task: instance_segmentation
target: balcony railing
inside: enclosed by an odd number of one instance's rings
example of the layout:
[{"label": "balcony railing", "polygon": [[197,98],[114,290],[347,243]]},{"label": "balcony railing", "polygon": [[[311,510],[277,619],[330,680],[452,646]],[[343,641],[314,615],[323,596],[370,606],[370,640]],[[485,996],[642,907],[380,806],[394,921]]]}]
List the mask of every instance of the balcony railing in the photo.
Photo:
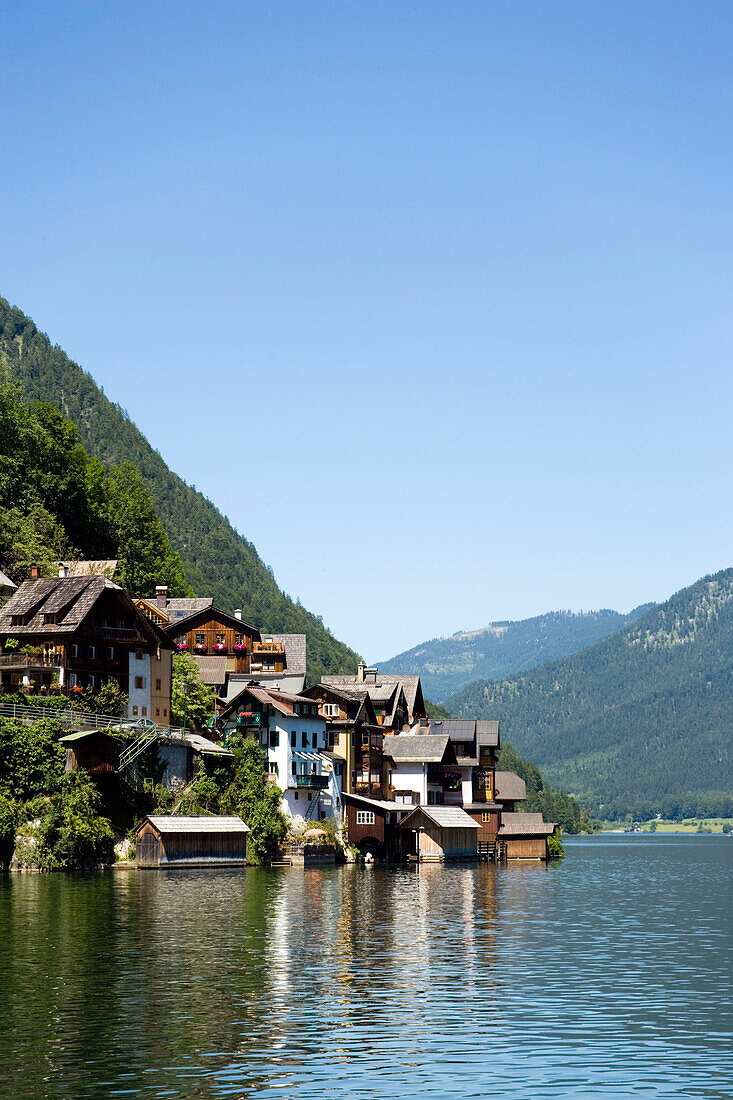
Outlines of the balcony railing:
[{"label": "balcony railing", "polygon": [[254,642],[252,646],[253,653],[284,653],[284,646],[282,643],[270,642]]},{"label": "balcony railing", "polygon": [[30,653],[18,652],[0,656],[0,667],[12,669],[25,668],[59,668],[63,662],[62,654]]},{"label": "balcony railing", "polygon": [[316,775],[298,775],[294,777],[297,788],[306,788],[322,790],[327,788],[329,784],[329,780],[328,776]]}]

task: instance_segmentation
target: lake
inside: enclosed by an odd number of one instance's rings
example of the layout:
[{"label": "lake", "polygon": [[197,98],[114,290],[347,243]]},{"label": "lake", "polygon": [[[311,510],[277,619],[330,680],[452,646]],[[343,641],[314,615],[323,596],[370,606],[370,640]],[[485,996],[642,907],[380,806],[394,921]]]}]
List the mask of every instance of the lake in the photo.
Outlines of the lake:
[{"label": "lake", "polygon": [[570,838],[564,863],[548,867],[472,865],[221,871],[116,871],[90,876],[13,875],[0,882],[2,969],[0,1005],[0,1096],[17,1098],[162,1097],[394,1098],[491,1097],[727,1098],[733,1095],[731,1020],[733,838],[652,836]]}]

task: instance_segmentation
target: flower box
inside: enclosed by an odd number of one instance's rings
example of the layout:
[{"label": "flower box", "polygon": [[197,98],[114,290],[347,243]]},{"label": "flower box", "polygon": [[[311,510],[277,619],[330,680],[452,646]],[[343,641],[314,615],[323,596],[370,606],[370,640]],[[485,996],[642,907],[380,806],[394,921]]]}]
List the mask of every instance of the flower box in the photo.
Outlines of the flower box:
[{"label": "flower box", "polygon": [[234,653],[241,655],[246,654],[247,650],[247,644],[234,644],[233,649]]},{"label": "flower box", "polygon": [[185,641],[184,643],[178,643],[177,646],[177,651],[179,652],[183,652],[187,651],[188,647],[188,645]]},{"label": "flower box", "polygon": [[227,654],[228,648],[226,644],[221,644],[217,643],[213,645],[213,651],[218,654]]},{"label": "flower box", "polygon": [[202,655],[207,654],[208,650],[208,646],[204,644],[194,645],[194,650],[197,654]]}]

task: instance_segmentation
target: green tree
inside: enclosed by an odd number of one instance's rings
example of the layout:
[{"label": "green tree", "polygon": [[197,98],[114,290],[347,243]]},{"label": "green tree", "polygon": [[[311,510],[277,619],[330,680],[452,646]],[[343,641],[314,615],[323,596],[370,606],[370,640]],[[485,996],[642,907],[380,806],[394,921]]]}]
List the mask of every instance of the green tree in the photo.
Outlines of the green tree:
[{"label": "green tree", "polygon": [[32,724],[27,724],[18,720],[0,718],[0,792],[4,792],[6,796],[23,802],[42,794],[50,793],[62,776],[66,753],[57,741],[63,731],[57,722],[45,719]]},{"label": "green tree", "polygon": [[214,699],[211,690],[202,682],[195,658],[183,653],[173,655],[172,661],[173,666],[171,702],[171,724],[182,726],[185,718],[187,726],[202,727],[214,711]]},{"label": "green tree", "polygon": [[100,796],[91,778],[82,768],[63,776],[42,818],[39,833],[41,844],[41,852],[50,865],[65,869],[77,869],[100,863],[112,863],[114,847],[114,833],[108,820],[100,814],[101,804]]},{"label": "green tree", "polygon": [[132,463],[125,461],[110,469],[106,485],[109,515],[118,549],[121,581],[124,587],[135,597],[150,595],[158,583],[166,584],[173,595],[182,595],[186,589],[180,558],[173,552],[163,527],[156,514],[153,501],[140,473]]},{"label": "green tree", "polygon": [[221,798],[222,812],[240,815],[251,830],[247,853],[258,862],[270,862],[277,854],[280,843],[287,833],[287,823],[281,809],[282,791],[274,784],[266,780],[264,771],[265,757],[258,743],[254,740],[234,741],[235,767],[231,782]]}]

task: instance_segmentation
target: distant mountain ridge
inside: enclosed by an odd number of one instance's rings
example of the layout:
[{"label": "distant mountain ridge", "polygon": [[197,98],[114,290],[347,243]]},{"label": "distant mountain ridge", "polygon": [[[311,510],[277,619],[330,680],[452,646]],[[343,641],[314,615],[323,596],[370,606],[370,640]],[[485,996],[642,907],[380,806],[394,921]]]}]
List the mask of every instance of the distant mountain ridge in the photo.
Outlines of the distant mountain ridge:
[{"label": "distant mountain ridge", "polygon": [[198,594],[212,596],[217,605],[230,612],[241,606],[245,619],[271,632],[308,634],[308,673],[315,680],[323,673],[349,672],[355,668],[359,658],[353,650],[333,637],[320,618],[289,598],[278,586],[270,569],[263,563],[253,544],[237,532],[215,505],[173,472],[121,407],[109,401],[91,377],[43,334],[27,316],[0,297],[0,362],[20,384],[26,399],[48,401],[76,424],[86,450],[107,465],[127,460],[134,464],[144,477],[171,545],[183,562],[186,580]]},{"label": "distant mountain ridge", "polygon": [[519,621],[497,621],[477,630],[459,632],[447,638],[434,638],[377,665],[384,673],[395,672],[416,673],[420,674],[425,697],[437,703],[477,680],[501,680],[511,675],[573,654],[634,621],[655,605],[649,603],[624,614],[611,610],[581,612],[557,611]]},{"label": "distant mountain ridge", "polygon": [[480,680],[443,701],[451,715],[501,719],[502,736],[540,768],[554,789],[569,791],[599,816],[664,814],[689,816],[733,813],[733,568],[701,579],[614,634],[573,655],[494,684]]}]

